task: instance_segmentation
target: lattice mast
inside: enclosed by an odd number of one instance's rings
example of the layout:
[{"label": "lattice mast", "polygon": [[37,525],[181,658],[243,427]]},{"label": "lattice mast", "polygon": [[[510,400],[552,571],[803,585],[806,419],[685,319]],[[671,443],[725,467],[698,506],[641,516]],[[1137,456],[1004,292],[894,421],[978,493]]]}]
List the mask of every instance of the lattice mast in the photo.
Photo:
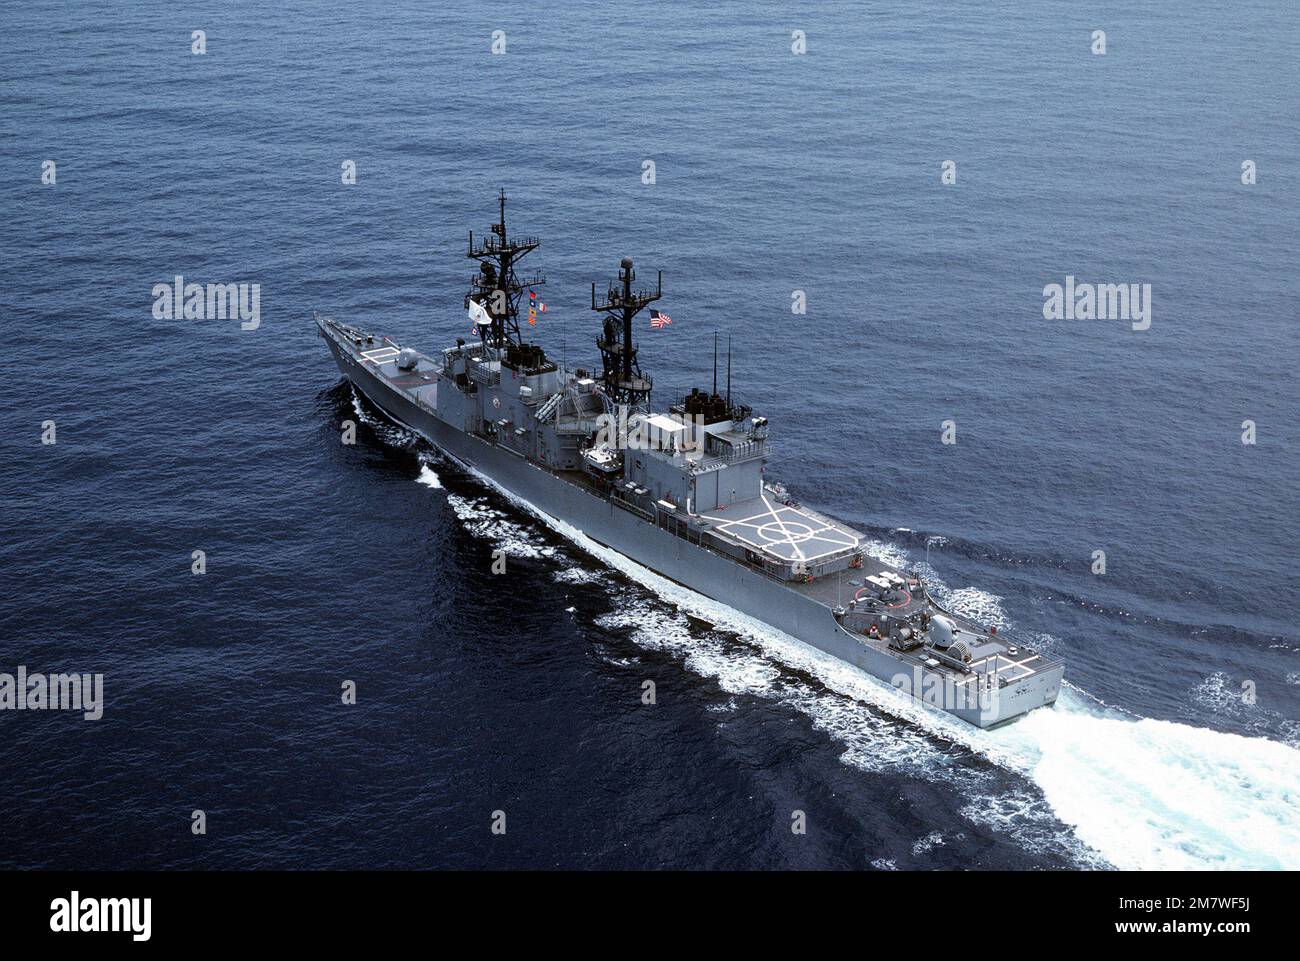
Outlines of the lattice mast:
[{"label": "lattice mast", "polygon": [[507,239],[505,212],[506,197],[502,189],[499,196],[500,221],[489,227],[493,236],[483,241],[476,248],[472,231],[469,236],[468,257],[479,262],[479,272],[471,281],[471,288],[465,299],[466,310],[473,300],[487,311],[492,323],[481,325],[480,333],[487,344],[499,348],[522,344],[519,323],[519,303],[528,291],[545,283],[544,277],[535,273],[521,280],[516,273],[515,264],[540,245],[540,238]]},{"label": "lattice mast", "polygon": [[602,335],[597,342],[603,361],[603,380],[606,393],[616,403],[637,407],[647,407],[653,379],[641,370],[632,333],[632,320],[645,306],[662,298],[662,270],[658,273],[657,289],[633,291],[632,285],[636,278],[631,257],[623,257],[617,285],[610,283],[604,302],[597,303],[596,284],[592,283],[592,309],[605,314]]}]

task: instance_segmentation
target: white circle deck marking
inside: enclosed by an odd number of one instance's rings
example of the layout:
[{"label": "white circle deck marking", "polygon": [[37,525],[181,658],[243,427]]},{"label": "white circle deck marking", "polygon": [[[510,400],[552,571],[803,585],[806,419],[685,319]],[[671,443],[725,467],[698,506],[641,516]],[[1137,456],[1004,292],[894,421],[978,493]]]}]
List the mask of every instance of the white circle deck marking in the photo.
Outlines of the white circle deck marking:
[{"label": "white circle deck marking", "polygon": [[808,525],[796,522],[787,522],[783,525],[774,521],[758,527],[756,533],[767,540],[769,544],[796,543],[801,543],[814,538],[814,532]]},{"label": "white circle deck marking", "polygon": [[[734,511],[749,516],[732,516],[719,512],[706,514],[716,525],[718,532],[782,561],[812,562],[858,547],[859,537],[817,515],[786,504],[774,504],[761,494],[758,501],[732,506]],[[806,554],[800,545],[808,545],[811,551]]]}]

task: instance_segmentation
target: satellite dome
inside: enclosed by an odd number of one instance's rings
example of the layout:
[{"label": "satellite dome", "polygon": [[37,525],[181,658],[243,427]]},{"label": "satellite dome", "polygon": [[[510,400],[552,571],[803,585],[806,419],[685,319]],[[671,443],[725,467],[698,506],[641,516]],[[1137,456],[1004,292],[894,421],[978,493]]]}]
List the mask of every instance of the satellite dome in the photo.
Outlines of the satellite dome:
[{"label": "satellite dome", "polygon": [[625,257],[621,261],[621,266],[624,268],[631,268],[633,265],[633,261],[631,257]]},{"label": "satellite dome", "polygon": [[418,360],[418,355],[413,349],[405,348],[399,352],[396,360],[396,364],[399,369],[410,370],[415,368]]}]

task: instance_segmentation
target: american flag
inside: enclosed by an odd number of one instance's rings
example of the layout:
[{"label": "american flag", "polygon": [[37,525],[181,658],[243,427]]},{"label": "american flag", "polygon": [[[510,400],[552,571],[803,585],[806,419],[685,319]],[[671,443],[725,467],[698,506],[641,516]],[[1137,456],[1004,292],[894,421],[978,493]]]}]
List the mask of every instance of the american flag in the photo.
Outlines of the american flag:
[{"label": "american flag", "polygon": [[652,308],[650,312],[651,316],[650,324],[653,329],[662,329],[672,323],[671,317]]}]

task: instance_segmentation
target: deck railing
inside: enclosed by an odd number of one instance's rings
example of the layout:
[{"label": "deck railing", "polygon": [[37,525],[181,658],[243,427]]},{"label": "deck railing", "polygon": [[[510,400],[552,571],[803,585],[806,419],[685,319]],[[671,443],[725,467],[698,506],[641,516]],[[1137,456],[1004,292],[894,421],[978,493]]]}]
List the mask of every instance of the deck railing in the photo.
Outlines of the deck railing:
[{"label": "deck railing", "polygon": [[688,523],[684,523],[675,515],[660,511],[658,519],[658,527],[688,542],[706,549],[731,562],[763,575],[779,583],[788,585],[790,580],[773,571],[766,563],[755,563],[747,558],[722,551],[713,545],[703,532],[693,529]]},{"label": "deck railing", "polygon": [[467,364],[468,374],[472,379],[485,386],[494,386],[500,383],[500,372],[489,367],[487,363],[469,360]]},{"label": "deck railing", "polygon": [[729,450],[725,453],[709,452],[705,454],[706,459],[715,459],[723,462],[730,463],[766,456],[771,449],[766,440],[756,440],[737,445],[731,445]]}]

